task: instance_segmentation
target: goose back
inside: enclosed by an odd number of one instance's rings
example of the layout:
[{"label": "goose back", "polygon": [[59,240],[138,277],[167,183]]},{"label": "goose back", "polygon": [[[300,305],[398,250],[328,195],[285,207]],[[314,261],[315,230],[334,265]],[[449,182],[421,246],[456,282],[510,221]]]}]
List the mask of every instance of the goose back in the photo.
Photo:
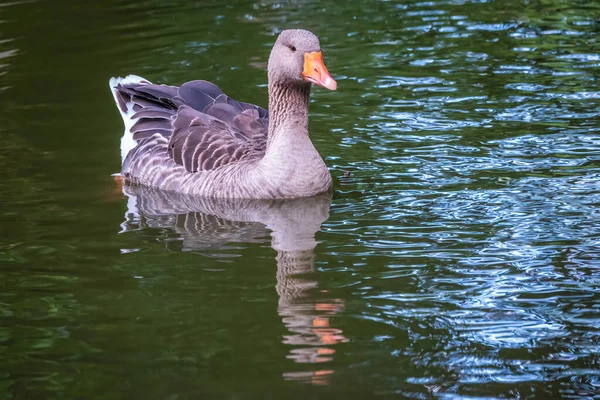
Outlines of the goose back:
[{"label": "goose back", "polygon": [[[133,111],[129,117],[129,134],[135,143],[135,147],[128,151],[123,164],[123,170],[128,179],[143,176],[140,170],[155,166],[156,155],[163,155],[161,162],[170,161],[184,168],[189,173],[212,170],[233,162],[248,159],[259,159],[265,154],[268,125],[268,113],[265,109],[248,103],[236,101],[225,94],[215,85],[209,82],[200,80],[188,82],[180,87],[152,84],[144,80],[132,83],[117,83],[114,89],[118,106],[124,115],[129,110]],[[165,143],[168,157],[164,157]]]}]

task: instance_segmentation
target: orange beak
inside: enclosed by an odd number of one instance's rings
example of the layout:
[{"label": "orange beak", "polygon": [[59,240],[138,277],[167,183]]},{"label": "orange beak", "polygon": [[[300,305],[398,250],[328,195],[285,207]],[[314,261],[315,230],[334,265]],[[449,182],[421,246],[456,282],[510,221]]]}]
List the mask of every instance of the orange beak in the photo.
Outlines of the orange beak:
[{"label": "orange beak", "polygon": [[322,53],[320,52],[304,53],[304,71],[301,73],[305,80],[324,87],[330,90],[336,90],[337,84],[328,72],[323,62]]}]

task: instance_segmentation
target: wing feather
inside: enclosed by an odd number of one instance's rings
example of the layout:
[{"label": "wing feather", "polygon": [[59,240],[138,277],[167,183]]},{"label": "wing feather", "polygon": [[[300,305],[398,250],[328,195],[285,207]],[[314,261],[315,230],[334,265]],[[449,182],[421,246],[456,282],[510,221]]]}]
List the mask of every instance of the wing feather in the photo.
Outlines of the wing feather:
[{"label": "wing feather", "polygon": [[[129,110],[134,111],[129,118],[133,121],[130,131],[138,146],[128,154],[128,165],[137,165],[140,157],[148,158],[147,163],[152,164],[150,158],[165,159],[156,155],[155,151],[164,153],[164,143],[151,138],[157,133],[168,140],[167,155],[175,163],[182,166],[189,172],[209,171],[234,162],[263,157],[266,147],[268,124],[268,111],[255,105],[237,101],[224,94],[220,88],[212,83],[201,80],[187,82],[180,87],[152,84],[145,80],[141,80],[131,83],[118,83],[115,87],[115,98],[122,111]],[[156,142],[156,148],[151,147]]]}]

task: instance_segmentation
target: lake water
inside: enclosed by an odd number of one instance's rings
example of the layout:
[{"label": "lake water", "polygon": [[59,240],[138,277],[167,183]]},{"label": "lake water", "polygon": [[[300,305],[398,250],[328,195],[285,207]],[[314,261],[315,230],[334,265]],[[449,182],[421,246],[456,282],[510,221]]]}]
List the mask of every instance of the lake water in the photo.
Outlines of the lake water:
[{"label": "lake water", "polygon": [[[600,2],[589,0],[352,2],[101,1],[8,1],[0,5],[0,399],[186,399],[341,398],[590,398],[600,395]],[[119,140],[124,128],[108,88],[109,77],[134,73],[158,83],[178,84],[195,78],[213,81],[234,98],[266,106],[266,61],[277,31],[298,26],[320,35],[325,63],[338,83],[338,91],[312,90],[310,135],[334,176],[334,195],[289,202],[208,202],[137,188],[119,188],[111,175],[120,170]]]}]

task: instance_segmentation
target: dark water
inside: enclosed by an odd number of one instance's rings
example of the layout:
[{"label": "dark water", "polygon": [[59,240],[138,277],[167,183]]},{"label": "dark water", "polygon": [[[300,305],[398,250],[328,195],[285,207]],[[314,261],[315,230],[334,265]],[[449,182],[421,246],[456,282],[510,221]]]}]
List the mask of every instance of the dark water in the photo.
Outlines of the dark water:
[{"label": "dark water", "polygon": [[[0,370],[0,399],[372,398],[376,396],[506,398],[590,398],[600,396],[600,112],[600,4],[596,1],[524,1],[296,2],[102,1],[62,1],[0,2]],[[135,73],[157,82],[179,83],[198,78],[214,81],[234,98],[266,105],[265,65],[276,31],[291,27],[307,27],[320,35],[327,68],[339,82],[337,92],[314,89],[310,127],[313,140],[330,167],[336,184],[333,196],[285,203],[213,203],[131,188],[122,193],[110,175],[119,171],[121,122],[106,84],[111,76]]]}]

